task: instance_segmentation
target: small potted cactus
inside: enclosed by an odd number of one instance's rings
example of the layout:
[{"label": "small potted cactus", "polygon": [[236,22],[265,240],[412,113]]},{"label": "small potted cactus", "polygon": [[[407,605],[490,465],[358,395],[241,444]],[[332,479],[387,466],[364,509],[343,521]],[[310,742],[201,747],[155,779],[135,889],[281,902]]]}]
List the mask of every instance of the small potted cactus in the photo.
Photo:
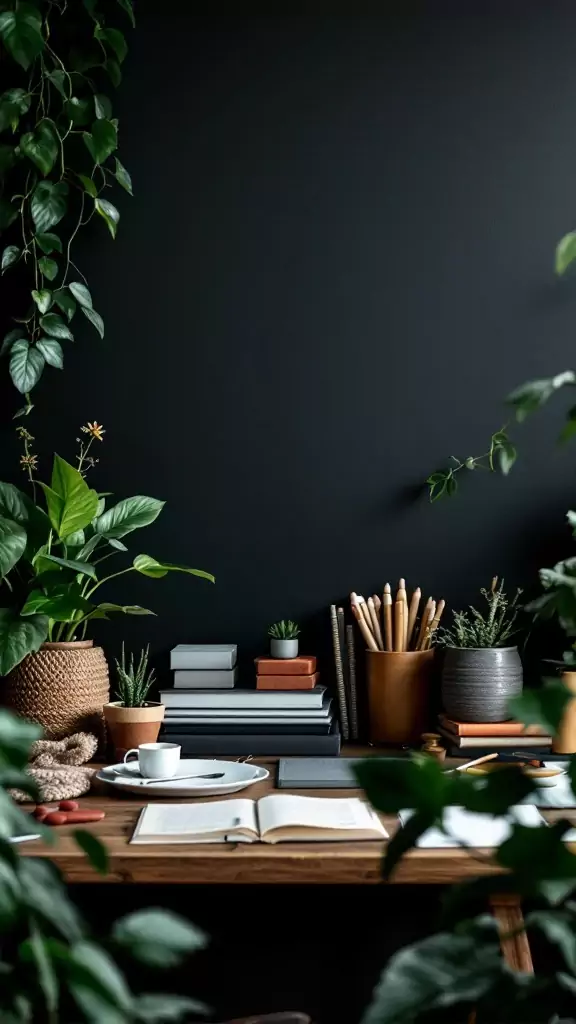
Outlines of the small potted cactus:
[{"label": "small potted cactus", "polygon": [[142,744],[156,741],[164,717],[165,707],[161,703],[147,700],[148,693],[155,680],[155,674],[153,669],[148,670],[149,647],[141,651],[137,663],[132,653],[127,659],[123,643],[121,661],[116,660],[117,685],[116,689],[118,700],[105,704],[103,710],[108,731],[117,756],[121,758],[127,750]]},{"label": "small potted cactus", "polygon": [[269,626],[268,633],[271,639],[270,644],[271,657],[282,659],[289,659],[297,657],[298,653],[298,638],[300,630],[297,624],[291,620],[282,620]]}]

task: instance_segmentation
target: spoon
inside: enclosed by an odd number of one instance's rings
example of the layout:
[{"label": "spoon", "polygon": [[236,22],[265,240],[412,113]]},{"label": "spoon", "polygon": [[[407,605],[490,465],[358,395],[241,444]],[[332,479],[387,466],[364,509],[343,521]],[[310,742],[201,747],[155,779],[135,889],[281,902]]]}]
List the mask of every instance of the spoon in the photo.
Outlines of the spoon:
[{"label": "spoon", "polygon": [[[224,777],[224,771],[219,773],[201,774],[197,774],[181,776],[173,776],[161,778],[149,779],[141,778],[141,785],[147,785],[156,783],[172,781],[176,779],[192,779],[196,778],[205,779],[215,779]],[[129,778],[130,776],[122,771],[117,769],[113,769],[114,773],[123,778]]]}]

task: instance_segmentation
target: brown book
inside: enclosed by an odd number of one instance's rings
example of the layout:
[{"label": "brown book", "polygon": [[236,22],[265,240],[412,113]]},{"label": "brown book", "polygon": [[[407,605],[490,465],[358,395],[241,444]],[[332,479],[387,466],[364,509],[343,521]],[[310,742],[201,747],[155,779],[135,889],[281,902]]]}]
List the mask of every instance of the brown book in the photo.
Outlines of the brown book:
[{"label": "brown book", "polygon": [[267,657],[259,657],[255,659],[256,666],[258,675],[288,676],[311,675],[316,672],[317,661],[315,656],[297,656],[299,657],[288,659],[279,659]]},{"label": "brown book", "polygon": [[319,677],[319,673],[315,673],[310,675],[257,675],[257,690],[310,690],[315,688],[318,683]]},{"label": "brown book", "polygon": [[458,722],[441,713],[439,720],[444,729],[457,736],[487,737],[506,736],[516,737],[525,736],[542,736],[547,734],[541,726],[535,725],[524,726],[521,722],[512,721],[496,723],[474,723]]}]

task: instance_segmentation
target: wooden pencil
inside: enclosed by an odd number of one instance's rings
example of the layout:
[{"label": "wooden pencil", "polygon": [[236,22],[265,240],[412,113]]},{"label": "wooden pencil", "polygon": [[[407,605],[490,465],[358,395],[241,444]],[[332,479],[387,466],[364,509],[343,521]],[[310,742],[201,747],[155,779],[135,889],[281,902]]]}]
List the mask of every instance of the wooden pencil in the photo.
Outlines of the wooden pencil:
[{"label": "wooden pencil", "polygon": [[348,658],[350,693],[350,730],[352,740],[359,740],[358,708],[357,703],[356,659],[355,654],[355,647],[353,626],[351,624],[346,626],[346,635]]},{"label": "wooden pencil", "polygon": [[392,612],[392,598],[390,584],[386,583],[384,588],[383,597],[383,617],[384,625],[385,647],[386,651],[392,652],[394,648],[393,641]]},{"label": "wooden pencil", "polygon": [[427,621],[422,639],[420,642],[420,650],[424,650],[428,649],[429,643],[431,626],[436,613],[436,602],[432,599]]},{"label": "wooden pencil", "polygon": [[445,606],[445,600],[441,599],[437,605],[434,617],[430,625],[425,649],[430,649],[432,637],[439,625]]},{"label": "wooden pencil", "polygon": [[401,599],[394,602],[394,652],[402,652],[404,649],[404,639],[405,633],[404,618],[405,602]]},{"label": "wooden pencil", "polygon": [[378,650],[378,646],[374,637],[371,631],[368,627],[358,604],[354,602],[351,602],[351,609],[356,620],[368,648],[376,651]]},{"label": "wooden pencil", "polygon": [[342,655],[340,647],[340,642],[336,606],[331,604],[330,609],[332,633],[336,675],[336,683],[339,707],[342,737],[345,741],[349,739],[349,723],[346,702],[343,671]]},{"label": "wooden pencil", "polygon": [[408,625],[408,608],[406,588],[406,583],[404,578],[400,578],[397,590],[396,601],[402,601],[404,605],[404,608],[402,616],[403,624],[403,631],[402,650],[407,651]]},{"label": "wooden pencil", "polygon": [[367,603],[369,613],[372,624],[372,632],[373,632],[380,651],[384,649],[383,639],[378,618],[374,604],[373,598],[369,596]]},{"label": "wooden pencil", "polygon": [[432,603],[432,597],[428,597],[422,613],[418,634],[414,647],[415,650],[421,650],[421,644],[424,638],[428,622],[428,618]]},{"label": "wooden pencil", "polygon": [[410,603],[408,623],[407,650],[411,649],[414,630],[421,598],[421,590],[419,587],[414,590]]}]

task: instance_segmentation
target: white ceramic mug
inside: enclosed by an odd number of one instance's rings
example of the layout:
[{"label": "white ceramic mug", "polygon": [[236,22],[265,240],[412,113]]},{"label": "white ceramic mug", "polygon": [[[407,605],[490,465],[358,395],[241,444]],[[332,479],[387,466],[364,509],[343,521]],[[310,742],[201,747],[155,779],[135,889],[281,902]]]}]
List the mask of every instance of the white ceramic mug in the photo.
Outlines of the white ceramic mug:
[{"label": "white ceramic mug", "polygon": [[177,773],[180,762],[181,746],[175,743],[161,742],[141,744],[138,748],[133,748],[126,753],[123,760],[125,764],[132,759],[132,755],[136,755],[141,775],[147,778],[165,778],[172,777]]}]

